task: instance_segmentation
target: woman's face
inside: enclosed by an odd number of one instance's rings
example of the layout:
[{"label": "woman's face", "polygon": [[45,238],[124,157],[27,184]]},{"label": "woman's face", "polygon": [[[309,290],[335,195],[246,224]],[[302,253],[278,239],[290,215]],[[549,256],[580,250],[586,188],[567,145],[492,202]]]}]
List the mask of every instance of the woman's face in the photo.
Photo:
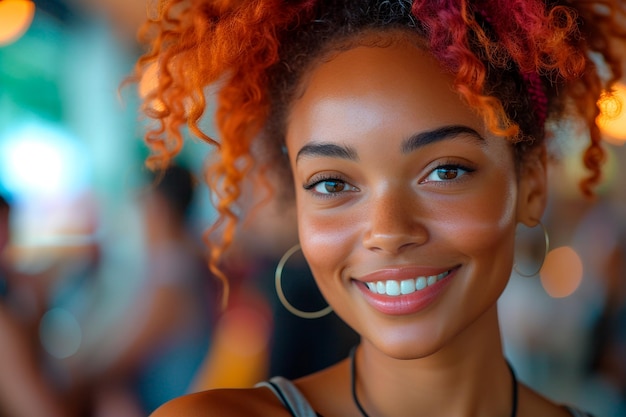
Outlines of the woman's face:
[{"label": "woman's face", "polygon": [[452,90],[451,81],[427,54],[407,41],[399,41],[387,47],[358,47],[342,52],[313,69],[306,79],[302,95],[293,105],[288,119],[286,140],[295,182],[300,243],[320,289],[337,314],[366,339],[389,354],[404,357],[426,355],[437,350],[492,308],[507,283],[512,264],[515,229],[520,213],[520,190],[510,143],[487,132],[483,122]]}]

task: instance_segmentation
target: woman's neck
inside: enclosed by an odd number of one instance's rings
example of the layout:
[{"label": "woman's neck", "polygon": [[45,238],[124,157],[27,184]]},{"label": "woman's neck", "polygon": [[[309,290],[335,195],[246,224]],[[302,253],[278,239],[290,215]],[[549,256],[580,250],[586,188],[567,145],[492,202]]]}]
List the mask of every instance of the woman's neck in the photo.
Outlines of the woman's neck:
[{"label": "woman's neck", "polygon": [[511,416],[512,396],[512,379],[503,355],[496,306],[494,306],[466,329],[438,351],[426,357],[412,360],[402,360],[390,358],[364,339],[356,354],[356,383],[358,399],[370,417],[420,415],[437,417],[492,416]]}]

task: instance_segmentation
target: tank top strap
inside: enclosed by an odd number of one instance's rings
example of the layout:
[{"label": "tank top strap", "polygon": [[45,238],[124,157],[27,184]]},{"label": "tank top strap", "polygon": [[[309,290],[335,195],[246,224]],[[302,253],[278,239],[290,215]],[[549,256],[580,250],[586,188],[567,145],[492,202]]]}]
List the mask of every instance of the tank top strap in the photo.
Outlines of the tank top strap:
[{"label": "tank top strap", "polygon": [[293,417],[318,417],[318,415],[313,409],[304,396],[293,383],[289,380],[280,376],[272,377],[269,381],[264,381],[256,384],[256,387],[268,387],[280,400]]}]

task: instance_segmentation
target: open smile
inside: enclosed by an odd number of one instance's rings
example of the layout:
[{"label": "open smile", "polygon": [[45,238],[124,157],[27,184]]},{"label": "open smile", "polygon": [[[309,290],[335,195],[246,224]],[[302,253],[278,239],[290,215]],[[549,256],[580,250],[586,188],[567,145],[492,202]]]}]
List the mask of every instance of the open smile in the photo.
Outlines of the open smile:
[{"label": "open smile", "polygon": [[457,266],[448,270],[411,272],[410,270],[387,270],[376,273],[360,280],[354,280],[367,302],[377,310],[385,314],[396,315],[403,315],[416,313],[425,309],[436,301],[453,280],[461,266]]}]

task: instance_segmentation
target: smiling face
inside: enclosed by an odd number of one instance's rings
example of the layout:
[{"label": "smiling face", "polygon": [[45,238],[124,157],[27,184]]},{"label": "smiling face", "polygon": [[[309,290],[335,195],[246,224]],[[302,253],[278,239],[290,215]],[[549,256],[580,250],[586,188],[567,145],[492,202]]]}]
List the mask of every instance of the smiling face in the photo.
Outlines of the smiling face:
[{"label": "smiling face", "polygon": [[306,78],[302,95],[293,103],[287,124],[286,141],[295,183],[300,243],[320,289],[337,314],[368,341],[392,356],[417,357],[435,352],[492,308],[507,283],[512,264],[515,226],[528,193],[517,177],[511,143],[487,133],[483,121],[453,92],[450,80],[427,54],[408,40],[399,40],[386,47],[358,46],[340,53],[316,67]]}]

